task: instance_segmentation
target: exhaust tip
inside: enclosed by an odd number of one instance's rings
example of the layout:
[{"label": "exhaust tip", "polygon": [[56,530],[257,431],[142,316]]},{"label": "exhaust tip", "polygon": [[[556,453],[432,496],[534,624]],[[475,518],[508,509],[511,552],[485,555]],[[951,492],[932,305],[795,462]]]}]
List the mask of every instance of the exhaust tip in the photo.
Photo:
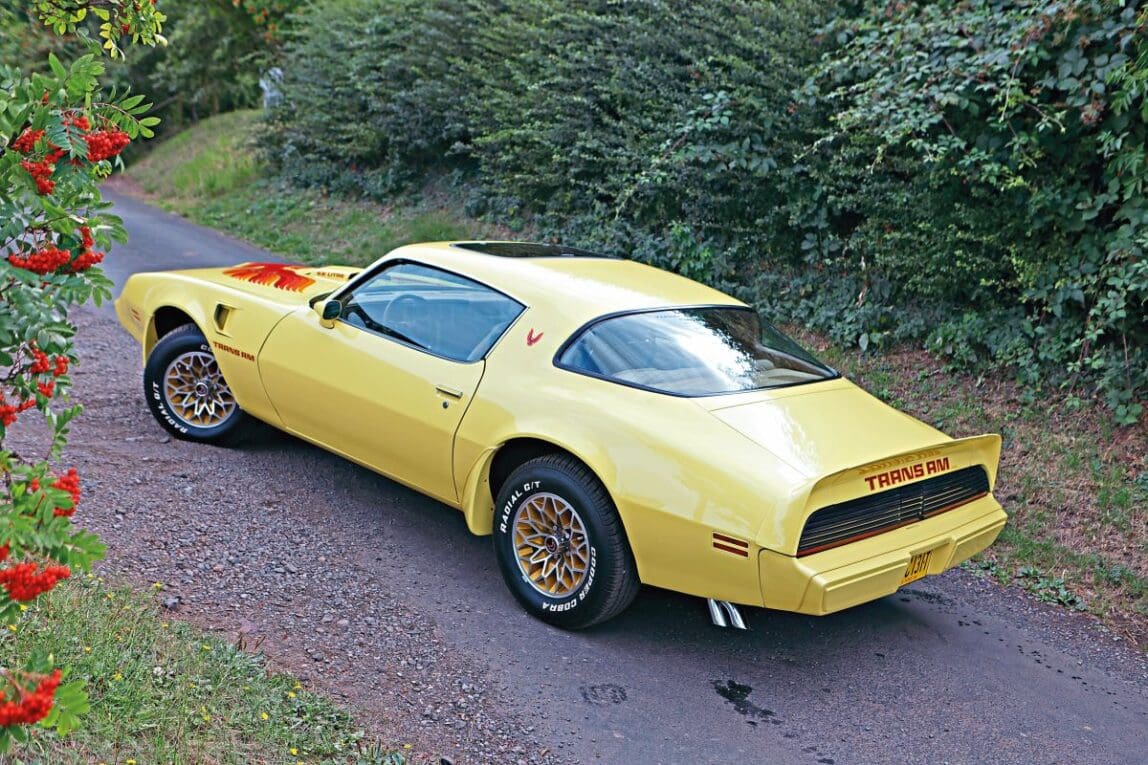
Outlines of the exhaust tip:
[{"label": "exhaust tip", "polygon": [[717,601],[713,599],[708,599],[707,604],[711,620],[714,626],[721,628],[727,628],[729,625]]},{"label": "exhaust tip", "polygon": [[748,628],[737,606],[725,600],[707,599],[707,605],[712,623],[717,627],[724,628],[731,626],[740,630],[747,630]]}]

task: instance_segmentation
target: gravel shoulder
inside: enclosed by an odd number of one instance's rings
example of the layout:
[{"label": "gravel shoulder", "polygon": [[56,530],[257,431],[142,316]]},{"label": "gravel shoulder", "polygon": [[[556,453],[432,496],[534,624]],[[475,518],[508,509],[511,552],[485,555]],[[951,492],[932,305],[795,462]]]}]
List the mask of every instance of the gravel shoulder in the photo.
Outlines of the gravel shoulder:
[{"label": "gravel shoulder", "polygon": [[413,583],[391,581],[376,563],[384,555],[401,554],[402,540],[388,539],[385,522],[367,531],[355,523],[332,521],[341,514],[340,497],[348,483],[386,483],[401,501],[427,502],[416,495],[268,427],[257,426],[238,451],[194,445],[170,439],[153,420],[141,396],[139,347],[116,323],[110,311],[84,307],[74,314],[80,329],[76,345],[82,362],[75,370],[75,396],[87,409],[74,428],[67,456],[85,479],[81,521],[109,543],[109,555],[100,568],[108,576],[142,586],[165,585],[158,597],[173,614],[267,654],[273,665],[298,675],[308,688],[327,692],[350,707],[382,742],[398,747],[411,743],[413,762],[439,762],[440,755],[459,763],[560,763],[566,761],[534,739],[530,726],[514,713],[505,692],[479,662],[449,650],[432,617],[399,598]]}]

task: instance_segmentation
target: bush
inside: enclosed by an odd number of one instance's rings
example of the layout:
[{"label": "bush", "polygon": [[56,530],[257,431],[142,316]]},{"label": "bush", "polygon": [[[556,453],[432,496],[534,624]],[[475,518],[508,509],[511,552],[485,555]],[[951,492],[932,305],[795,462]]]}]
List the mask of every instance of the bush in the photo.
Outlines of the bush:
[{"label": "bush", "polygon": [[882,316],[897,316],[914,303],[930,306],[937,320],[927,333],[929,345],[961,362],[1014,366],[1029,383],[1042,378],[1074,384],[1091,379],[1125,422],[1134,422],[1143,410],[1137,399],[1148,386],[1148,197],[1148,100],[1148,10],[1114,0],[1006,5],[980,0],[973,2],[865,3],[861,13],[841,16],[824,31],[840,43],[820,64],[810,97],[827,110],[816,166],[802,195],[819,195],[827,225],[809,231],[811,261],[890,286],[857,302],[877,301]]},{"label": "bush", "polygon": [[[539,212],[542,227],[669,264],[688,251],[749,255],[755,259],[783,257],[791,245],[780,233],[775,215],[783,192],[782,178],[805,137],[790,95],[818,51],[812,40],[821,4],[796,0],[774,3],[727,0],[702,4],[680,0],[645,0],[626,3],[534,3],[517,26],[503,26],[495,48],[516,52],[493,61],[470,99],[472,145],[485,191],[505,212]],[[704,256],[694,267],[695,275],[717,278],[706,270],[718,262]]]},{"label": "bush", "polygon": [[1056,382],[1104,391],[1122,422],[1136,421],[1148,379],[1147,151],[1148,10],[1116,0],[1004,4],[983,0],[898,3],[723,0],[702,4],[676,0],[503,0],[329,0],[311,5],[300,17],[285,52],[285,105],[274,114],[264,150],[289,180],[381,198],[434,174],[460,178],[471,191],[468,212],[486,214],[512,227],[616,251],[702,279],[848,343],[925,342],[960,365],[1010,366],[1028,383]]},{"label": "bush", "polygon": [[381,197],[422,170],[455,165],[447,156],[452,145],[468,136],[461,95],[474,89],[469,67],[475,36],[481,36],[495,11],[484,10],[486,3],[407,0],[333,0],[311,6],[297,20],[298,33],[288,38],[283,62],[285,104],[273,113],[264,146],[265,157],[296,183]]},{"label": "bush", "polygon": [[[699,230],[727,230],[723,222],[743,219],[745,206],[768,210],[769,176],[790,146],[789,89],[799,83],[811,50],[808,20],[818,17],[810,0],[772,4],[728,1],[701,6],[681,0],[559,3],[552,0],[520,0],[498,4],[444,0],[335,0],[314,6],[297,21],[300,32],[288,42],[284,62],[286,106],[275,115],[268,151],[288,176],[300,181],[381,194],[422,172],[481,169],[477,178],[506,214],[544,213],[559,221],[584,214],[655,223],[660,230],[688,214],[709,219]],[[740,146],[753,144],[761,153],[750,162],[737,157]],[[309,160],[322,158],[321,171]]]}]

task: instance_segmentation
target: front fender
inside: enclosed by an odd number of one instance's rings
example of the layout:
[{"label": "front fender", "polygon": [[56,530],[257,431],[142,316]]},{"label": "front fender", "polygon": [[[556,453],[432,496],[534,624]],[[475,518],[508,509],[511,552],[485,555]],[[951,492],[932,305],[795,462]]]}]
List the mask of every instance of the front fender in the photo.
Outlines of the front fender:
[{"label": "front fender", "polygon": [[177,272],[132,275],[115,304],[118,318],[127,331],[140,342],[144,364],[162,335],[156,319],[164,309],[176,310],[187,316],[199,329],[211,345],[221,372],[243,410],[272,424],[280,425],[280,420],[265,392],[257,367],[256,358],[270,330],[291,310],[290,306],[234,290],[229,290]]}]

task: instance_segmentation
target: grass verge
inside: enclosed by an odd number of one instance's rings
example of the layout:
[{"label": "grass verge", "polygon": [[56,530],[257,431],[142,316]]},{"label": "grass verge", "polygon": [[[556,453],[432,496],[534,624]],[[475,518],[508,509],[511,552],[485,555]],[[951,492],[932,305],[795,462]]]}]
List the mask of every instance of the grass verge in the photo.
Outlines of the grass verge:
[{"label": "grass verge", "polygon": [[366,265],[392,249],[407,243],[498,236],[501,228],[460,214],[448,194],[432,192],[388,206],[335,198],[316,190],[302,190],[262,177],[248,138],[259,124],[257,111],[242,111],[211,118],[161,144],[130,168],[128,182],[134,184],[152,203],[201,223],[302,262]]},{"label": "grass verge", "polygon": [[[945,370],[943,362],[917,349],[891,350],[877,357],[833,346],[820,337],[790,328],[804,343],[876,395],[953,436],[1000,432],[1005,439],[996,494],[1012,517],[1000,541],[968,567],[1030,591],[1041,600],[1098,614],[1109,626],[1148,650],[1148,434],[1142,428],[1117,428],[1106,411],[1055,391],[1035,394],[999,378],[980,378]],[[365,264],[405,242],[469,237],[506,236],[506,230],[463,216],[449,194],[425,194],[419,200],[398,200],[389,207],[332,198],[314,190],[298,190],[262,177],[243,138],[256,128],[256,112],[215,117],[161,145],[129,171],[129,178],[167,208],[287,256],[311,262]]]},{"label": "grass verge", "polygon": [[39,729],[29,744],[14,749],[11,761],[55,765],[157,763],[238,765],[340,763],[359,765],[402,765],[403,757],[366,740],[349,715],[321,696],[305,691],[292,676],[268,673],[260,656],[209,636],[184,623],[163,620],[149,596],[90,579],[68,581],[33,605],[13,630],[0,639],[0,666],[9,665],[37,650],[53,654],[58,664],[69,667],[68,679],[85,679],[93,710],[82,718],[83,727],[63,738]]}]

